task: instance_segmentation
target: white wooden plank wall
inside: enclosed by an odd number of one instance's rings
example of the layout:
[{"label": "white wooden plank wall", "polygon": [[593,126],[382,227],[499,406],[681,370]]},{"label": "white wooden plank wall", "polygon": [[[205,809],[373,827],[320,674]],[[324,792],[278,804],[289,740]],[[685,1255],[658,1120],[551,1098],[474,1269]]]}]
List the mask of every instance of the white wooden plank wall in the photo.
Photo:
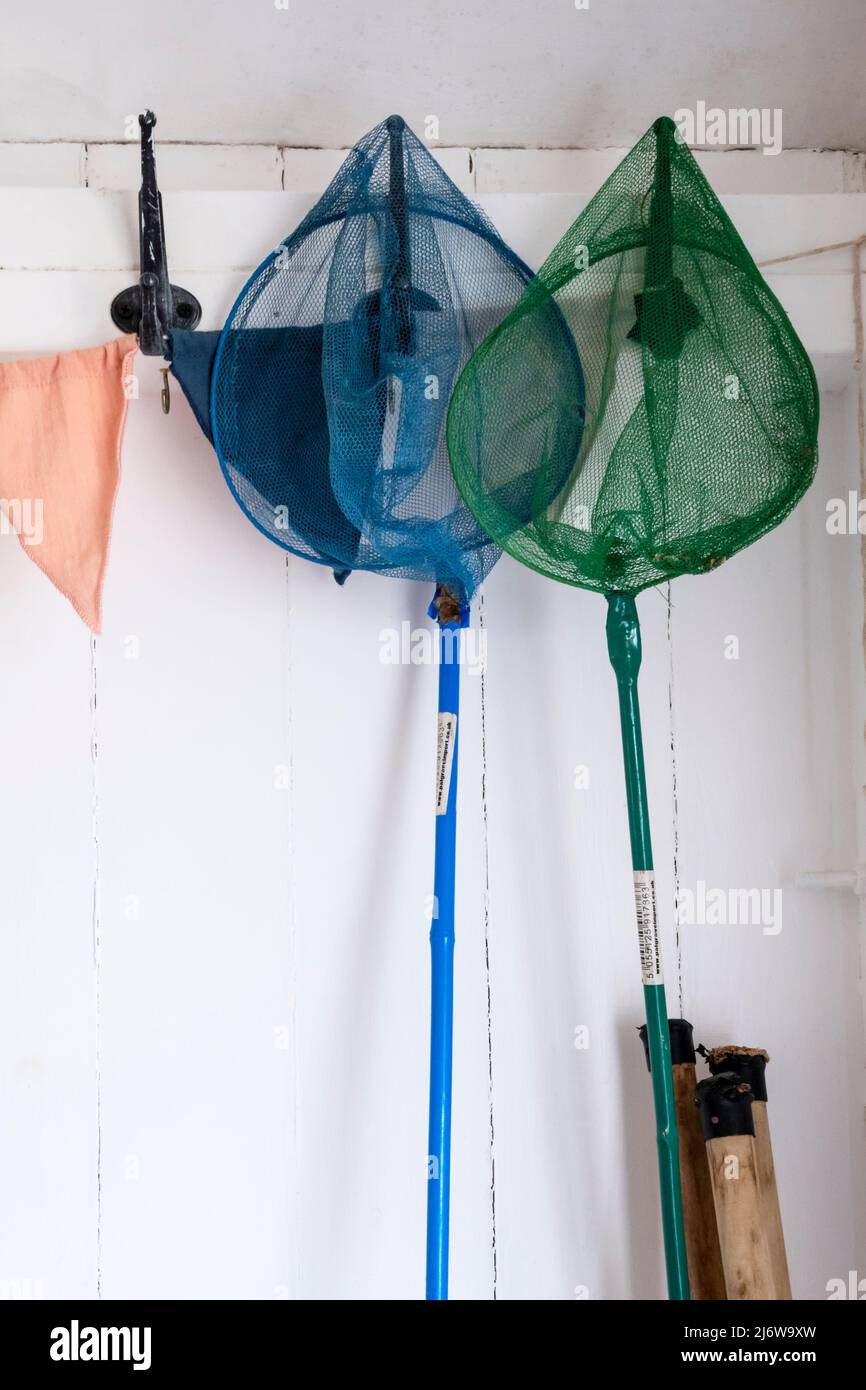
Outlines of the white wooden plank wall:
[{"label": "white wooden plank wall", "polygon": [[[427,587],[356,574],[341,592],[326,571],[286,557],[245,522],[176,387],[169,421],[160,413],[156,364],[137,358],[142,397],[130,405],[101,639],[94,641],[11,538],[0,546],[0,639],[5,654],[0,937],[0,1296],[416,1298],[422,1295],[427,1046],[427,899],[432,890],[434,670],[380,662],[382,630],[426,623]],[[866,1265],[863,1049],[856,898],[794,889],[798,871],[855,865],[862,666],[857,538],[826,536],[825,500],[856,486],[851,365],[850,282],[842,259],[774,279],[816,356],[825,386],[821,475],[803,506],[775,535],[709,577],[640,599],[645,655],[641,691],[671,1012],[683,1008],[703,1041],[766,1045],[777,1165],[796,1297],[821,1297],[827,1280]],[[461,752],[452,1283],[456,1299],[657,1298],[663,1290],[649,1083],[635,1029],[641,1020],[619,735],[601,599],[549,583],[503,559],[477,607],[489,645],[487,675],[464,677]],[[112,335],[106,307],[135,260],[134,202],[126,195],[37,190],[0,197],[0,350],[6,358],[98,342]],[[210,325],[223,318],[248,264],[296,222],[307,201],[289,194],[166,195],[173,278],[201,294]],[[738,200],[757,256],[843,239],[864,214],[861,197]],[[674,926],[675,894],[702,881],[714,888],[783,888],[783,928]],[[536,265],[575,212],[573,199],[495,195],[487,205],[514,247]],[[739,638],[739,660],[725,659],[725,639]]]}]

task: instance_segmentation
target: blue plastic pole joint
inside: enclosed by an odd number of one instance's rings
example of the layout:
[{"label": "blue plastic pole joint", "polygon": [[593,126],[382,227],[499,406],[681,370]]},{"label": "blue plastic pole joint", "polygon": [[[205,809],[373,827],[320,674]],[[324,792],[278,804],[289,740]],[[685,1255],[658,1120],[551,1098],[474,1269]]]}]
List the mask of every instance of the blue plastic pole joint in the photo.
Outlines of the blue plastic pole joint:
[{"label": "blue plastic pole joint", "polygon": [[456,806],[457,798],[460,630],[468,623],[468,611],[463,605],[452,621],[443,621],[446,610],[434,607],[430,611],[439,621],[439,691],[437,733],[434,897],[430,933],[431,957],[431,1029],[426,1258],[426,1300],[440,1301],[448,1298],[452,1079],[453,997],[455,925]]},{"label": "blue plastic pole joint", "polygon": [[669,1299],[688,1300],[689,1289],[680,1182],[679,1143],[673,1083],[669,1032],[656,909],[651,841],[637,684],[641,658],[640,628],[634,596],[609,593],[607,625],[608,652],[617,679],[637,920],[655,1114],[661,1212]]}]

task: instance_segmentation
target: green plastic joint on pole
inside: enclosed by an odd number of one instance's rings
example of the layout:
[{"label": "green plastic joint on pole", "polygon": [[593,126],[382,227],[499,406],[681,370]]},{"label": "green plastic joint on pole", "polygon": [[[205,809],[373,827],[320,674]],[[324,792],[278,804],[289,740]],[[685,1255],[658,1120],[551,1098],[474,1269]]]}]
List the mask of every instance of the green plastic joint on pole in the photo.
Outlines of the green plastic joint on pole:
[{"label": "green plastic joint on pole", "polygon": [[609,657],[616,676],[619,696],[629,824],[633,870],[651,872],[653,865],[637,687],[642,654],[640,629],[634,596],[614,594],[608,596],[607,636]]},{"label": "green plastic joint on pole", "polygon": [[609,655],[617,680],[637,916],[657,1138],[661,1211],[669,1299],[688,1300],[689,1289],[680,1182],[679,1149],[666,1002],[662,978],[653,875],[653,864],[637,685],[641,656],[640,626],[633,595],[608,594],[607,638]]}]

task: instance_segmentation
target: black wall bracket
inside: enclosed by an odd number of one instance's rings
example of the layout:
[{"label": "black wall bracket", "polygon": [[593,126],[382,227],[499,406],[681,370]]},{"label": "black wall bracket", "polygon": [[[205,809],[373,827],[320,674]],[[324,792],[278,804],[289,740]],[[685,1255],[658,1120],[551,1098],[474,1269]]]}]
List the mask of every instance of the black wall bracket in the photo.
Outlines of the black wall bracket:
[{"label": "black wall bracket", "polygon": [[138,334],[140,352],[149,356],[165,356],[172,328],[195,329],[200,321],[202,312],[199,302],[189,291],[169,283],[162,202],[157,184],[153,136],[156,118],[150,110],[140,116],[142,181],[139,197],[140,281],[120,292],[111,303],[111,319],[122,332]]}]

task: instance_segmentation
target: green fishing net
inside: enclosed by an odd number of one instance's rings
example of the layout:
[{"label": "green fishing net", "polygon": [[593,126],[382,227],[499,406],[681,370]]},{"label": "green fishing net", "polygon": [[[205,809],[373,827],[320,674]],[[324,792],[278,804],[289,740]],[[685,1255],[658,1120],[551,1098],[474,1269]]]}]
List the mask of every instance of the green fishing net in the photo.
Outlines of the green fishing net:
[{"label": "green fishing net", "polygon": [[[564,236],[514,309],[473,355],[460,377],[450,403],[447,438],[452,468],[465,501],[491,537],[524,564],[557,579],[602,592],[633,593],[682,573],[708,571],[782,521],[809,486],[817,464],[818,393],[812,366],[788,319],[670,119],[661,117],[632,149]],[[577,353],[565,353],[551,335],[551,300],[571,329]]]}]

